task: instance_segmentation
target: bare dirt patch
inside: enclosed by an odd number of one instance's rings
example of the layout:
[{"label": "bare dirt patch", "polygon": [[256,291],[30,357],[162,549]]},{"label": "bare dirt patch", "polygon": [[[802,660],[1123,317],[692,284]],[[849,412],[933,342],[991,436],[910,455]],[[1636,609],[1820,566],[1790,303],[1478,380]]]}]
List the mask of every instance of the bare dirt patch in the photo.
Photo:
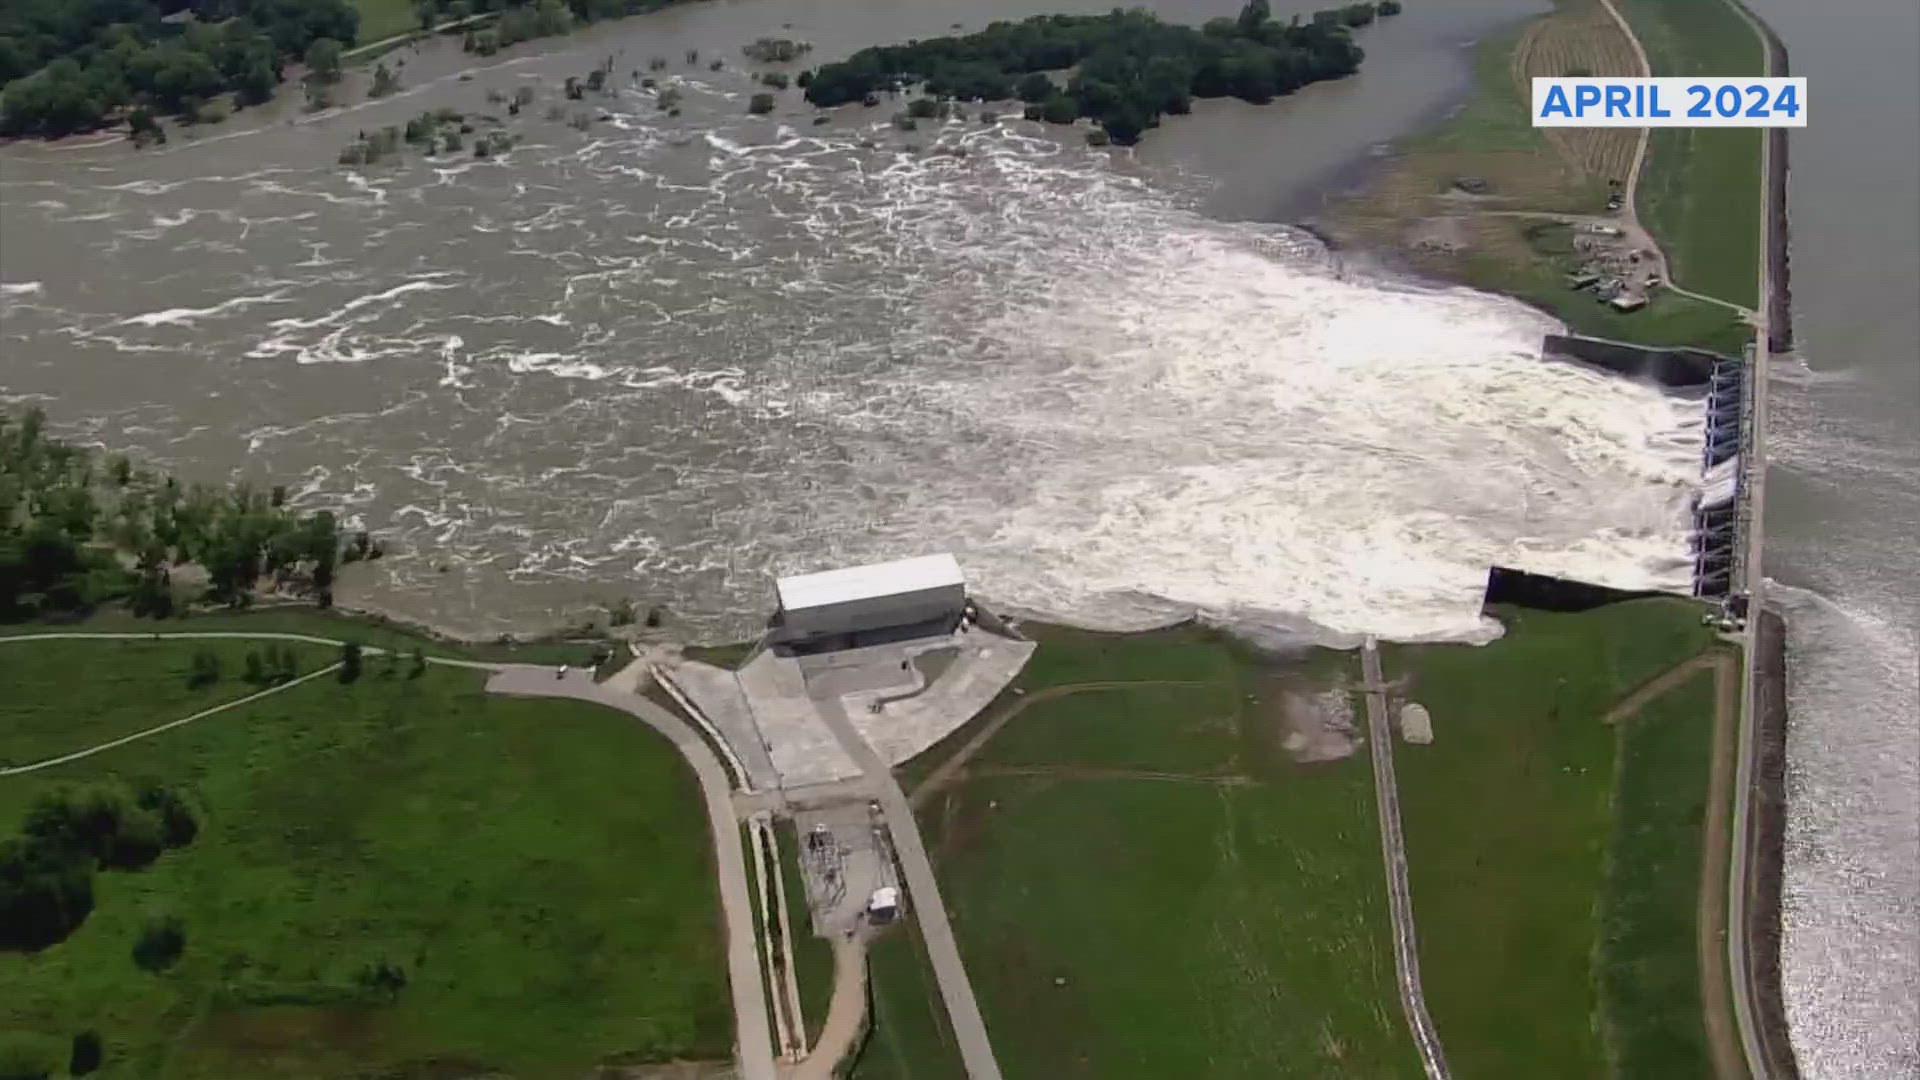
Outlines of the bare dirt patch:
[{"label": "bare dirt patch", "polygon": [[1281,746],[1295,761],[1303,764],[1336,760],[1353,755],[1360,743],[1355,724],[1355,712],[1352,695],[1344,686],[1312,692],[1284,690],[1279,697],[1281,719],[1284,729]]}]

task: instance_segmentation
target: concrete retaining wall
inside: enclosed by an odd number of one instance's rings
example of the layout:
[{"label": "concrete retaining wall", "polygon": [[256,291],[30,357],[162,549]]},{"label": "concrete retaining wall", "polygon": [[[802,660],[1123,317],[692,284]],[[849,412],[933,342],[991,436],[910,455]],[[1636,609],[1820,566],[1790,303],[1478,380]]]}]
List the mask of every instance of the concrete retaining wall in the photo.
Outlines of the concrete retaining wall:
[{"label": "concrete retaining wall", "polygon": [[1631,378],[1646,378],[1668,388],[1703,388],[1707,386],[1717,365],[1733,359],[1709,351],[1685,347],[1651,347],[1585,336],[1548,334],[1543,339],[1542,350],[1546,356],[1586,363]]},{"label": "concrete retaining wall", "polygon": [[1754,794],[1746,927],[1731,929],[1747,934],[1755,1022],[1765,1057],[1765,1071],[1770,1080],[1798,1080],[1799,1074],[1790,1043],[1780,971],[1781,912],[1785,825],[1785,776],[1787,697],[1784,620],[1775,611],[1758,611],[1754,655],[1755,698],[1754,702],[1755,744]]}]

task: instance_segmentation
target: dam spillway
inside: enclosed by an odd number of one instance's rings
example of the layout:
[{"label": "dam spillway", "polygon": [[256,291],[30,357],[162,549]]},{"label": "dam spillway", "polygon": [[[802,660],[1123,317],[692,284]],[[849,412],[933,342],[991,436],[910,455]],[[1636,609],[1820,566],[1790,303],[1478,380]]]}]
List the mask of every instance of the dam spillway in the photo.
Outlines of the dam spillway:
[{"label": "dam spillway", "polygon": [[1690,543],[1693,556],[1692,595],[1722,600],[1737,590],[1746,527],[1744,449],[1749,418],[1747,389],[1752,365],[1747,361],[1692,348],[1659,348],[1573,335],[1547,335],[1543,342],[1543,355],[1591,365],[1631,378],[1649,381],[1678,394],[1700,394],[1703,423],[1699,490],[1692,510],[1693,530]]}]

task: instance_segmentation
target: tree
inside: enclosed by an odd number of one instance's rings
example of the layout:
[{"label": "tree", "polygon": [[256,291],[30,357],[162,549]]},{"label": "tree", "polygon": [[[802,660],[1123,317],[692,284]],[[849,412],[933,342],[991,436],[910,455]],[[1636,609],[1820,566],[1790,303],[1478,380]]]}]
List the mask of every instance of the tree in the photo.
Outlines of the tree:
[{"label": "tree", "polygon": [[425,672],[427,664],[423,652],[418,646],[412,650],[410,664],[407,674],[408,679],[416,679],[422,676]]},{"label": "tree", "polygon": [[197,650],[193,655],[186,681],[189,688],[200,689],[217,683],[221,676],[221,665],[217,656],[206,650]]},{"label": "tree", "polygon": [[752,95],[748,109],[749,114],[760,115],[771,113],[775,107],[775,96],[770,93],[763,92]]},{"label": "tree", "polygon": [[1258,31],[1261,26],[1270,19],[1271,11],[1268,0],[1249,0],[1238,15],[1238,26],[1243,35],[1251,35]]},{"label": "tree", "polygon": [[1074,99],[1063,94],[1056,94],[1043,104],[1040,118],[1050,124],[1071,124],[1079,117],[1079,105]]},{"label": "tree", "polygon": [[245,655],[243,680],[253,685],[264,685],[267,680],[265,669],[261,656],[257,651],[249,650]]},{"label": "tree", "polygon": [[360,677],[362,670],[362,647],[356,642],[346,642],[342,647],[339,675],[339,682],[352,684]]},{"label": "tree", "polygon": [[131,951],[133,962],[143,970],[156,973],[170,967],[183,954],[186,937],[182,920],[178,916],[166,915],[149,920],[142,930]]},{"label": "tree", "polygon": [[87,1029],[75,1034],[72,1041],[69,1059],[68,1072],[74,1076],[87,1075],[97,1070],[103,1062],[102,1040],[96,1030]]},{"label": "tree", "polygon": [[400,87],[398,79],[384,63],[376,63],[372,84],[369,90],[369,96],[375,98],[387,96],[397,91]]},{"label": "tree", "polygon": [[908,116],[918,119],[935,117],[939,111],[938,103],[932,99],[922,97],[910,102],[906,111]]},{"label": "tree", "polygon": [[1017,96],[1021,101],[1029,103],[1040,103],[1045,101],[1056,93],[1055,85],[1051,78],[1040,72],[1031,72],[1025,76],[1016,84],[1015,91]]},{"label": "tree", "polygon": [[431,33],[435,28],[440,17],[440,11],[438,3],[433,0],[422,0],[413,6],[420,29],[424,32]]},{"label": "tree", "polygon": [[341,73],[341,43],[331,38],[322,37],[314,40],[307,47],[304,58],[306,66],[313,77],[324,83],[329,83],[339,80]]}]

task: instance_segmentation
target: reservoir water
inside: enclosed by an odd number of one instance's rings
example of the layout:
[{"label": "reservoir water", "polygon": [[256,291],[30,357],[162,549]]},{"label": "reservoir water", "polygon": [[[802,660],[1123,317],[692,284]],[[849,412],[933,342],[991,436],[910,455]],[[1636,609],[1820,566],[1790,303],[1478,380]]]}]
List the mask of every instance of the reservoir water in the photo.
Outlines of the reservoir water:
[{"label": "reservoir water", "polygon": [[1920,747],[1920,398],[1920,310],[1913,301],[1920,270],[1920,131],[1913,105],[1920,97],[1920,9],[1908,0],[1845,0],[1815,9],[1782,0],[1751,0],[1787,44],[1793,74],[1807,77],[1822,114],[1792,134],[1790,198],[1795,325],[1804,364],[1784,365],[1775,380],[1774,466],[1768,487],[1766,573],[1784,586],[1789,624],[1788,844],[1785,871],[1783,974],[1794,1049],[1808,1078],[1920,1076]]}]

